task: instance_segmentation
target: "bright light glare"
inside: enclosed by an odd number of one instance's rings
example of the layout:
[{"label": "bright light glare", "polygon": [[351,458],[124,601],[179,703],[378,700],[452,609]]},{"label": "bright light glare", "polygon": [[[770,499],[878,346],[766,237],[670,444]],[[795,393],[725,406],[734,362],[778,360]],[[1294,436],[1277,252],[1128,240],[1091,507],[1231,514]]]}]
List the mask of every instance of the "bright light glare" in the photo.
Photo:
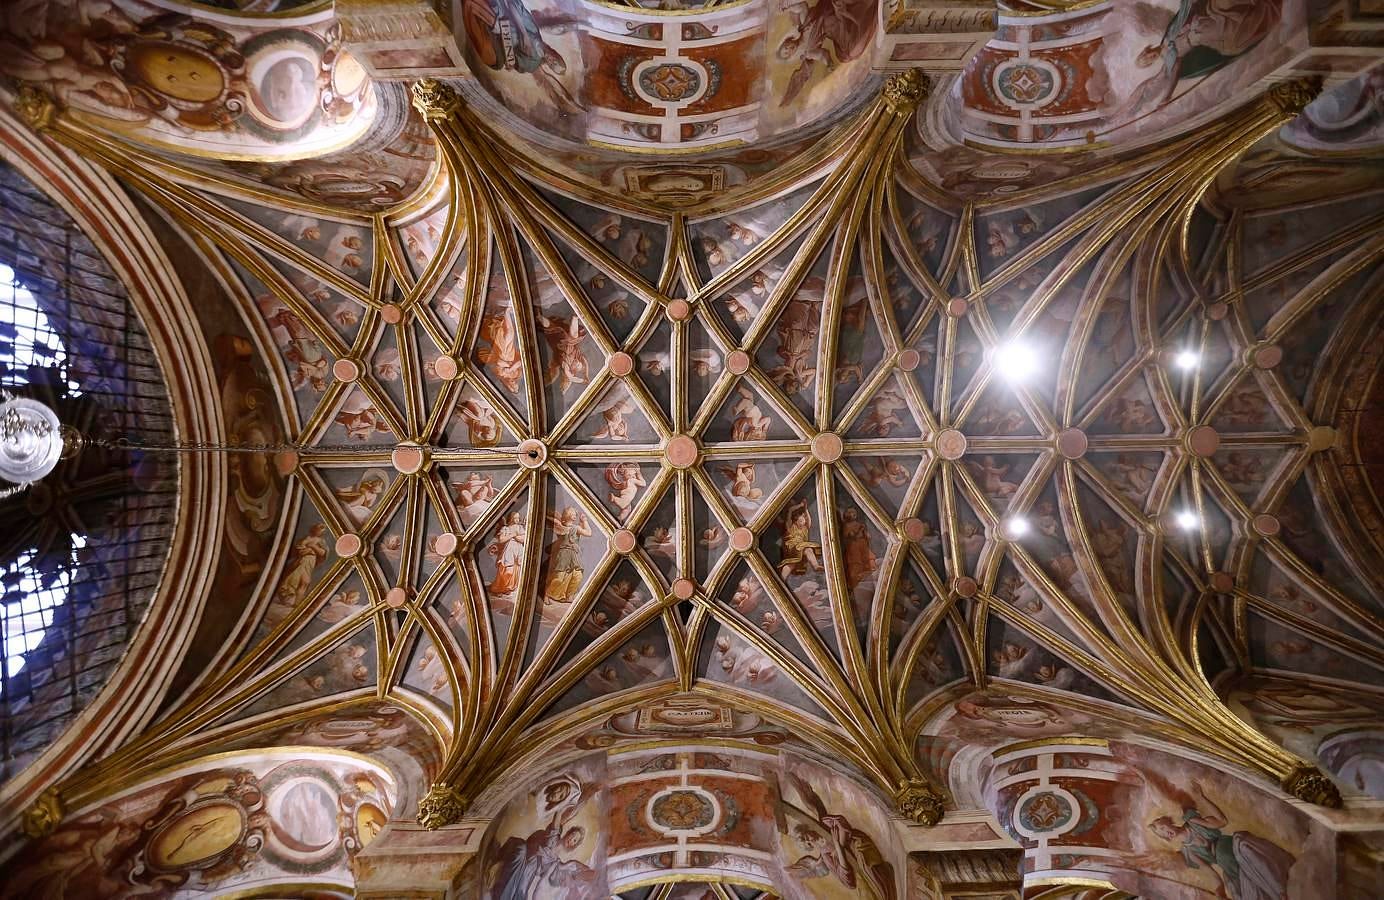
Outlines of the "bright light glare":
[{"label": "bright light glare", "polygon": [[1019,538],[1027,534],[1030,528],[1029,524],[1026,519],[1019,517],[1014,517],[1007,520],[1005,524],[1005,530],[1007,535],[1011,538]]},{"label": "bright light glare", "polygon": [[1008,381],[1017,382],[1026,380],[1038,370],[1039,360],[1033,348],[1020,342],[1015,342],[998,348],[995,352],[994,360],[997,371]]},{"label": "bright light glare", "polygon": [[1193,512],[1184,510],[1177,513],[1175,519],[1178,526],[1184,530],[1190,531],[1194,530],[1198,527],[1199,521],[1198,516]]},{"label": "bright light glare", "polygon": [[1195,368],[1199,361],[1199,357],[1197,353],[1191,350],[1182,350],[1177,353],[1174,360],[1176,365],[1183,370],[1190,370]]}]

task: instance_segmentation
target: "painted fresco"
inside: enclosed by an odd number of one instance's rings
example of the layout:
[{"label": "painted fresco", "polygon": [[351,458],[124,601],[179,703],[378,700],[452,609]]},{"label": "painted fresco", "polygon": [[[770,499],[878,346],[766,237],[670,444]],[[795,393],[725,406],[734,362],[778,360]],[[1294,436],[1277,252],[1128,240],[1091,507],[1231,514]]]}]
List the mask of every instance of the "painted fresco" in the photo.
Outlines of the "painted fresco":
[{"label": "painted fresco", "polygon": [[628,885],[645,884],[673,873],[746,884],[774,885],[778,895],[795,900],[891,900],[900,896],[902,853],[881,802],[858,784],[821,765],[795,755],[771,754],[743,745],[669,745],[658,748],[584,756],[525,784],[494,820],[484,842],[485,897],[607,897]]},{"label": "painted fresco", "polygon": [[72,818],[29,856],[8,868],[0,897],[173,897],[195,892],[243,890],[285,881],[331,888],[351,882],[350,860],[374,839],[386,823],[396,785],[384,770],[340,755],[301,753],[295,758],[279,755],[246,755],[216,764],[199,766],[154,785],[144,786]]},{"label": "painted fresco", "polygon": [[751,3],[695,10],[647,10],[584,3],[579,0],[465,0],[455,29],[471,68],[489,95],[511,110],[521,111],[525,124],[537,131],[607,148],[690,149],[754,143],[833,117],[853,102],[853,93],[868,77],[869,53],[877,26],[877,8],[871,3]]},{"label": "painted fresco", "polygon": [[1011,752],[997,751],[987,790],[1003,826],[1026,846],[1025,870],[1032,879],[1099,874],[1122,889],[1138,896],[1260,898],[1311,895],[1334,876],[1329,856],[1321,851],[1332,839],[1307,816],[1246,786],[1237,778],[1204,765],[1128,743],[1111,742],[1108,747],[1065,746],[1058,740],[1049,745]]},{"label": "painted fresco", "polygon": [[171,146],[213,154],[273,153],[289,144],[299,156],[337,149],[360,136],[376,113],[376,101],[364,70],[341,48],[339,31],[330,20],[316,15],[294,28],[273,19],[222,25],[203,24],[149,0],[121,0],[103,6],[98,14],[82,18],[83,29],[67,28],[71,7],[59,2],[27,3],[6,21],[0,41],[0,72],[42,88],[70,110],[122,136],[160,146]]}]

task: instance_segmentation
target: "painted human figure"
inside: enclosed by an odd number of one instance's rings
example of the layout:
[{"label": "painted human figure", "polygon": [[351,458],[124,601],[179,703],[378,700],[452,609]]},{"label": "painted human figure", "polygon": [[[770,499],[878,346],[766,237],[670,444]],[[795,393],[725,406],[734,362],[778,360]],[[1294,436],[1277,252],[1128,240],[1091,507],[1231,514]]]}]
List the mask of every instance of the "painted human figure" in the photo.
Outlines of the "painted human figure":
[{"label": "painted human figure", "polygon": [[880,437],[888,437],[898,425],[902,425],[904,420],[899,417],[898,411],[908,408],[906,399],[896,390],[883,390],[870,400],[866,417],[861,425],[861,432],[869,436]]},{"label": "painted human figure", "polygon": [[[584,109],[583,104],[573,96],[560,79],[568,72],[566,62],[544,39],[539,20],[520,0],[462,0],[461,16],[471,50],[488,68],[530,74],[559,111],[564,115]],[[541,24],[555,31],[564,28],[567,24],[564,19],[545,14]]]},{"label": "painted human figure", "polygon": [[334,489],[335,496],[344,504],[348,516],[358,525],[362,524],[369,518],[385,488],[387,478],[380,470],[373,469],[365,471],[358,480],[357,484]]},{"label": "painted human figure", "polygon": [[490,346],[478,346],[475,352],[476,359],[497,379],[504,388],[512,393],[518,391],[523,368],[517,341],[516,331],[508,313],[501,311],[483,316],[479,337]]},{"label": "painted human figure", "polygon": [[536,900],[543,897],[573,896],[584,895],[596,880],[594,871],[578,860],[562,860],[562,853],[574,853],[585,840],[585,830],[580,826],[565,827],[580,806],[581,792],[572,800],[571,788],[566,779],[544,786],[539,805],[540,815],[551,810],[548,824],[524,837],[511,835],[496,852],[487,896],[500,900]]},{"label": "painted human figure", "polygon": [[593,439],[607,439],[613,441],[627,442],[629,438],[629,426],[625,417],[636,409],[632,399],[626,396],[617,399],[601,412],[602,422],[601,426],[593,435]]},{"label": "painted human figure", "polygon": [[862,900],[892,900],[896,897],[893,869],[870,836],[854,827],[846,817],[829,813],[819,796],[807,781],[795,773],[790,773],[789,778],[810,809],[797,811],[817,825],[800,824],[792,831],[796,840],[809,851],[789,868],[790,873],[801,879],[830,877],[844,887],[857,891]]},{"label": "painted human figure", "polygon": [[756,472],[754,463],[738,462],[733,466],[718,466],[718,472],[729,481],[729,490],[732,502],[747,517],[754,514],[759,508],[763,495],[763,490],[756,486]]},{"label": "painted human figure", "polygon": [[732,442],[761,441],[767,439],[770,422],[769,417],[763,414],[752,391],[742,385],[736,388],[739,397],[732,405],[731,412],[734,417],[731,430],[731,438]]},{"label": "painted human figure", "polygon": [[581,538],[591,536],[593,532],[585,515],[569,505],[558,516],[548,515],[548,523],[556,535],[555,539],[549,546],[549,559],[548,570],[543,589],[543,603],[566,603],[573,598],[584,576],[584,571],[581,558]]},{"label": "painted human figure", "polygon": [[788,393],[795,393],[810,385],[816,373],[811,364],[816,348],[821,321],[821,302],[805,300],[795,296],[785,307],[775,326],[779,344],[775,352],[783,363],[769,371],[770,378]]},{"label": "painted human figure", "polygon": [[976,461],[968,461],[967,466],[973,473],[979,477],[981,490],[988,496],[994,498],[1007,498],[1014,494],[1017,489],[1017,484],[1004,480],[1004,476],[1009,472],[1012,466],[1008,464],[1001,465],[997,463],[994,457],[987,455]]},{"label": "painted human figure", "polygon": [[[789,78],[780,106],[788,106],[810,81],[819,62],[828,73],[837,66],[859,58],[869,46],[876,27],[877,7],[867,0],[820,0],[810,7],[807,0],[780,0],[779,8],[791,17],[793,27],[781,41],[776,51],[777,58],[784,61],[799,60],[799,64]],[[827,49],[829,43],[835,54]]]},{"label": "painted human figure", "polygon": [[647,483],[637,463],[629,462],[611,463],[605,470],[604,477],[610,489],[607,496],[610,503],[616,507],[618,520],[623,523],[628,520],[639,492]]},{"label": "painted human figure", "polygon": [[497,493],[491,476],[475,471],[469,473],[464,481],[451,483],[455,502],[463,523],[468,526],[476,521],[486,512]]},{"label": "painted human figure", "polygon": [[1145,67],[1158,64],[1160,70],[1145,83],[1146,87],[1151,83],[1163,91],[1163,99],[1170,95],[1178,80],[1209,74],[1250,49],[1267,35],[1277,24],[1281,15],[1281,0],[1181,0],[1178,8],[1169,22],[1159,43],[1147,47],[1139,54],[1138,63]]},{"label": "painted human figure", "polygon": [[324,537],[325,525],[317,523],[310,527],[308,533],[294,545],[295,558],[292,566],[281,581],[277,594],[280,598],[296,602],[305,596],[312,582],[313,575],[316,569],[327,557],[327,547]]},{"label": "painted human figure", "polygon": [[503,433],[501,425],[492,407],[482,400],[475,398],[467,398],[458,405],[455,415],[463,422],[467,430],[468,442],[475,447],[492,447],[497,446]]},{"label": "painted human figure", "polygon": [[1228,821],[1222,810],[1209,798],[1200,784],[1193,781],[1191,794],[1179,789],[1155,773],[1145,770],[1141,774],[1146,782],[1183,806],[1180,823],[1170,816],[1160,816],[1149,824],[1150,829],[1163,840],[1180,843],[1180,851],[1187,868],[1209,868],[1221,883],[1221,894],[1231,900],[1286,900],[1289,872],[1297,860],[1291,853],[1269,840],[1244,830],[1227,833]]},{"label": "painted human figure", "polygon": [[866,525],[855,508],[847,508],[842,515],[841,535],[844,548],[845,575],[847,584],[853,593],[865,581],[873,575],[878,566],[878,560],[870,545],[870,535]]},{"label": "painted human figure", "polygon": [[494,540],[487,549],[496,561],[496,576],[486,587],[491,596],[507,596],[517,591],[519,585],[520,569],[526,549],[527,529],[518,511],[511,513],[496,529]]},{"label": "painted human figure", "polygon": [[558,383],[562,392],[566,393],[571,386],[588,383],[589,365],[582,348],[585,331],[576,317],[546,316],[540,314],[536,318],[550,349],[550,360],[547,367],[546,380],[548,384]]},{"label": "painted human figure", "polygon": [[782,556],[779,565],[780,574],[783,578],[809,570],[822,572],[822,566],[819,560],[820,544],[811,541],[811,514],[806,500],[797,500],[789,506],[782,520]]}]

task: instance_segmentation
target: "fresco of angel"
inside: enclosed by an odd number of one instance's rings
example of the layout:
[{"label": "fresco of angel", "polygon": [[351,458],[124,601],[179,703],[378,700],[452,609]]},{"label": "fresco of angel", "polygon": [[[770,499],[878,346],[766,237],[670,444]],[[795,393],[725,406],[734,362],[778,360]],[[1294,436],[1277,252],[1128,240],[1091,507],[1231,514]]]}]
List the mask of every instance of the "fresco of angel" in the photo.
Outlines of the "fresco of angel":
[{"label": "fresco of angel", "polygon": [[854,827],[846,816],[829,813],[821,798],[807,780],[796,773],[789,773],[790,780],[807,809],[788,804],[791,812],[790,820],[798,820],[792,827],[791,836],[808,852],[789,867],[788,872],[799,880],[830,878],[846,888],[855,890],[862,900],[892,900],[896,897],[893,867],[888,863],[872,838],[864,832]]},{"label": "fresco of angel", "polygon": [[347,515],[358,525],[363,524],[370,516],[388,483],[389,477],[385,470],[371,468],[364,471],[354,485],[335,488],[334,493],[343,504]]},{"label": "fresco of angel", "polygon": [[513,393],[518,391],[523,372],[523,366],[518,347],[516,331],[508,312],[488,313],[483,317],[479,337],[489,346],[478,346],[475,352],[476,359],[494,376],[505,389]]},{"label": "fresco of angel", "polygon": [[761,441],[767,438],[770,422],[770,418],[761,411],[753,391],[742,385],[736,388],[738,398],[731,406],[732,419],[731,438],[732,442]]},{"label": "fresco of angel", "polygon": [[776,51],[777,58],[785,62],[797,61],[798,65],[791,75],[779,106],[789,106],[812,78],[820,64],[825,72],[830,73],[838,66],[860,58],[869,46],[874,35],[878,13],[876,5],[868,0],[821,0],[811,5],[806,0],[779,0],[778,8],[791,19],[792,28],[781,40]]},{"label": "fresco of angel", "polygon": [[549,526],[554,530],[555,538],[549,546],[549,563],[542,593],[544,603],[567,603],[573,599],[585,574],[581,557],[581,538],[591,536],[593,532],[585,514],[578,511],[575,507],[567,506],[557,515],[547,516]]},{"label": "fresco of angel", "polygon": [[475,447],[493,447],[498,445],[503,434],[503,430],[493,408],[483,400],[476,398],[466,398],[459,403],[453,415],[455,419],[459,419],[466,426],[468,442]]},{"label": "fresco of angel", "polygon": [[455,504],[464,526],[468,527],[479,519],[489,508],[497,493],[491,475],[472,470],[462,482],[450,482]]},{"label": "fresco of angel", "polygon": [[496,576],[486,587],[491,599],[511,596],[519,589],[520,569],[525,556],[527,539],[527,530],[521,514],[517,511],[512,513],[496,527],[494,539],[486,551],[495,558]]},{"label": "fresco of angel", "polygon": [[585,332],[577,317],[546,316],[539,314],[536,318],[552,355],[547,367],[546,380],[548,384],[557,383],[564,394],[574,385],[587,384],[589,365],[582,348]]},{"label": "fresco of angel", "polygon": [[647,483],[637,463],[631,462],[621,462],[608,465],[603,475],[610,489],[607,495],[609,502],[616,507],[618,520],[622,523],[626,522],[631,514],[639,492]]}]

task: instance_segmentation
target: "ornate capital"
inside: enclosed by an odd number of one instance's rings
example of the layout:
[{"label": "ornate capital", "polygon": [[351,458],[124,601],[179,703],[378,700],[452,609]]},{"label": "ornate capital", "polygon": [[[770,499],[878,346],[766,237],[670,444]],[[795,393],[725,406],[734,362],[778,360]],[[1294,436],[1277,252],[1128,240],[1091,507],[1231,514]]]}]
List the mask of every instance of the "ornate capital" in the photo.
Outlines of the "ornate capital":
[{"label": "ornate capital", "polygon": [[1317,767],[1303,764],[1295,768],[1283,779],[1282,787],[1285,792],[1297,798],[1312,804],[1332,808],[1341,808],[1342,800],[1339,790],[1332,780],[1320,771]]},{"label": "ornate capital", "polygon": [[924,778],[910,778],[901,785],[895,793],[895,803],[899,813],[905,817],[919,824],[930,826],[937,824],[944,814],[945,806],[943,799]]},{"label": "ornate capital", "polygon": [[13,102],[13,111],[27,127],[34,131],[39,132],[50,126],[58,111],[56,101],[48,94],[31,85],[25,84],[18,89]]},{"label": "ornate capital", "polygon": [[904,114],[912,112],[929,96],[931,88],[931,80],[921,69],[912,68],[891,76],[886,80],[882,94],[885,103],[892,112]]},{"label": "ornate capital", "polygon": [[461,103],[460,97],[452,87],[433,78],[423,78],[413,84],[411,91],[413,105],[428,121],[445,119],[457,110]]},{"label": "ornate capital", "polygon": [[1282,115],[1295,117],[1320,94],[1323,88],[1323,80],[1321,76],[1311,76],[1271,85],[1267,94],[1268,100]]},{"label": "ornate capital", "polygon": [[467,801],[457,789],[447,784],[434,783],[419,804],[417,819],[420,825],[427,830],[433,830],[459,822],[467,807]]},{"label": "ornate capital", "polygon": [[29,838],[42,838],[52,833],[63,818],[64,810],[56,787],[50,787],[41,794],[23,814],[21,824],[21,830]]}]

